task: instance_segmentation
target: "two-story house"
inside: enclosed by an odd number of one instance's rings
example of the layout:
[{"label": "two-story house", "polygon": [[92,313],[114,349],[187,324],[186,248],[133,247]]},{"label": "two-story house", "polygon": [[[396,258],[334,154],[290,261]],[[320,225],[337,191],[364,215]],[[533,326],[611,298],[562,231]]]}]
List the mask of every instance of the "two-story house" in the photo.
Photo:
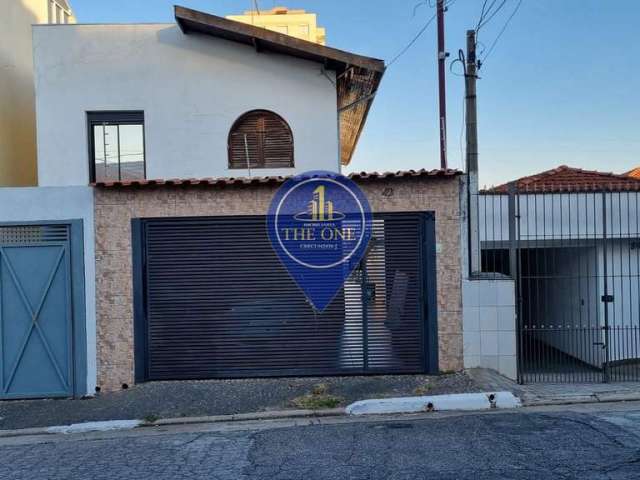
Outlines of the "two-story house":
[{"label": "two-story house", "polygon": [[39,144],[38,180],[40,186],[85,185],[89,183],[153,179],[287,175],[314,169],[337,171],[350,160],[385,67],[382,61],[351,54],[259,28],[180,8],[176,12],[177,24],[125,25],[79,25],[53,29],[36,28],[34,33]]},{"label": "two-story house", "polygon": [[4,351],[0,360],[11,373],[2,379],[0,398],[75,395],[122,388],[141,381],[261,376],[431,372],[462,367],[460,278],[459,171],[443,170],[351,175],[368,197],[375,215],[374,239],[365,259],[325,311],[314,311],[276,256],[267,238],[265,220],[271,197],[288,176],[311,170],[337,171],[350,162],[385,69],[383,61],[320,45],[262,28],[176,6],[174,24],[114,25],[67,25],[34,28],[34,50],[39,187],[1,192],[10,207],[0,207],[0,256],[8,267],[0,272],[0,284],[24,292],[6,305],[18,319],[16,329],[1,331],[16,348]]}]

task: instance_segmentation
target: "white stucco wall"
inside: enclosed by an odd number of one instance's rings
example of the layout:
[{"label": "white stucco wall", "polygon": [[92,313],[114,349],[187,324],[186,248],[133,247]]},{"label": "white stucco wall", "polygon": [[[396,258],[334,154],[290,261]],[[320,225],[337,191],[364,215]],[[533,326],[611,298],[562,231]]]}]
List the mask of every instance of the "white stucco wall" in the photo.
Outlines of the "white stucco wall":
[{"label": "white stucco wall", "polygon": [[96,110],[144,110],[147,171],[147,179],[196,178],[227,176],[247,176],[247,170],[228,170],[227,165],[227,135],[234,121],[246,111],[259,108],[271,110],[282,116],[291,126],[294,137],[295,169],[252,169],[252,175],[282,175],[314,169],[339,170],[339,158],[336,90],[331,81],[323,75],[319,64],[287,56],[257,52],[252,47],[208,36],[194,34],[184,35],[175,24],[139,25],[74,25],[34,27],[34,53],[38,142],[38,179],[41,186],[86,185],[89,181],[86,112]]},{"label": "white stucco wall", "polygon": [[92,187],[54,187],[48,188],[26,187],[24,188],[0,188],[0,222],[56,221],[61,220],[83,220],[84,250],[86,321],[87,349],[87,394],[91,395],[95,393],[96,379],[96,339],[95,269],[94,216],[94,199]]}]

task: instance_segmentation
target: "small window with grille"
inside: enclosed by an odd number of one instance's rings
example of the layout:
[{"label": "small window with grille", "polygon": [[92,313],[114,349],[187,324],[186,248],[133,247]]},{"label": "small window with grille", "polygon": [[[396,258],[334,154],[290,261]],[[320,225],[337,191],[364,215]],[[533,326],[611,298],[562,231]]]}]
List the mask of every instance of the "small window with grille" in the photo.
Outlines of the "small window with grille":
[{"label": "small window with grille", "polygon": [[229,134],[228,145],[229,169],[284,168],[294,168],[294,151],[292,131],[286,121],[281,117],[273,112],[265,110],[255,110],[243,114],[233,125]]},{"label": "small window with grille", "polygon": [[89,133],[88,131],[91,182],[106,182],[136,180],[145,179],[144,113],[140,111],[101,111],[87,113]]}]

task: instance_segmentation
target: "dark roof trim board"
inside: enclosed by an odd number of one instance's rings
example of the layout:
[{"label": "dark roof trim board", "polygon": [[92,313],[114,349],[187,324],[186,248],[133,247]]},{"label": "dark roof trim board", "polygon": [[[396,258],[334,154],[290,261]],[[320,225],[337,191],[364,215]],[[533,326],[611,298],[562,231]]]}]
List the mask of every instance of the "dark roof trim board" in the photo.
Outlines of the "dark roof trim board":
[{"label": "dark roof trim board", "polygon": [[253,46],[260,50],[266,50],[306,59],[323,64],[327,68],[341,73],[351,66],[355,66],[384,73],[385,68],[384,61],[377,59],[359,55],[314,43],[252,25],[242,23],[180,6],[175,6],[175,18],[183,33],[197,32]]},{"label": "dark roof trim board", "polygon": [[[266,184],[281,184],[294,176],[232,177],[225,177],[194,179],[140,180],[105,182],[92,183],[91,186],[104,188],[125,187],[172,186],[212,186],[216,187],[233,186],[254,186]],[[406,178],[448,178],[460,176],[462,171],[449,169],[444,170],[440,169],[432,170],[421,169],[402,171],[377,173],[379,172],[361,172],[349,174],[349,178],[357,182],[375,181]]]},{"label": "dark roof trim board", "polygon": [[339,113],[340,143],[340,161],[343,166],[350,163],[386,67],[384,61],[321,45],[262,28],[230,20],[224,18],[179,6],[175,6],[175,19],[184,34],[199,33],[252,46],[258,51],[269,52],[291,56],[318,63],[326,69],[335,71],[337,75],[337,109]]}]

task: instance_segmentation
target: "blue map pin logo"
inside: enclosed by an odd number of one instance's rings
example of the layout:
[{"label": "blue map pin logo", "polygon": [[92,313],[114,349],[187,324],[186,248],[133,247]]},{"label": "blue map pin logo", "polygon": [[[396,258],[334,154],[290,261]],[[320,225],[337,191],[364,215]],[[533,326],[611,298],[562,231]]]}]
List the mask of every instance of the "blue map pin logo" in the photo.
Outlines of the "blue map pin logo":
[{"label": "blue map pin logo", "polygon": [[273,247],[280,260],[316,310],[322,312],[330,303],[343,286],[346,280],[363,258],[372,234],[372,218],[370,206],[366,197],[355,183],[341,174],[325,171],[312,171],[297,175],[287,180],[276,193],[270,205],[267,218],[267,232]]}]

